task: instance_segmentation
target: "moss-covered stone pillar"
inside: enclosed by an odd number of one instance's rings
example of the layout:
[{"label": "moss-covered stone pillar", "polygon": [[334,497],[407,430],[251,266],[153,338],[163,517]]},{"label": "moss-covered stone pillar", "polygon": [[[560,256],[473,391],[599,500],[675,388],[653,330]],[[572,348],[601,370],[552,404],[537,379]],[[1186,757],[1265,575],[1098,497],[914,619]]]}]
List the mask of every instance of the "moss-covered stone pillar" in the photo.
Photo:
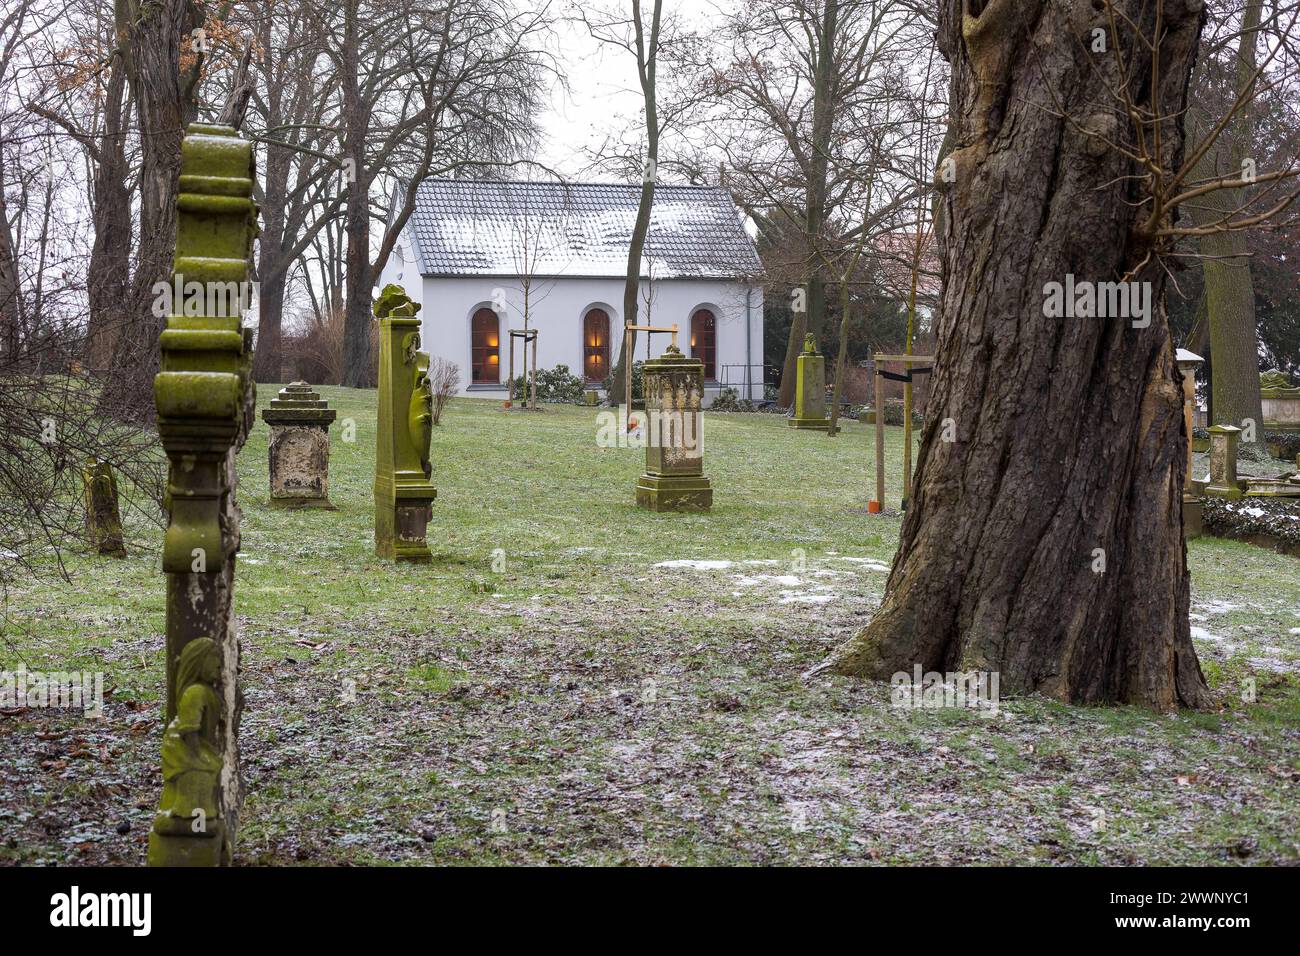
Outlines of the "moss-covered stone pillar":
[{"label": "moss-covered stone pillar", "polygon": [[1203,509],[1196,477],[1193,472],[1193,431],[1195,423],[1195,375],[1197,367],[1203,362],[1203,357],[1184,349],[1177,349],[1176,362],[1180,373],[1184,399],[1184,422],[1186,438],[1186,469],[1183,493],[1183,526],[1186,539],[1195,539],[1203,533]]},{"label": "moss-covered stone pillar", "polygon": [[797,372],[794,411],[788,422],[789,427],[818,430],[829,430],[830,424],[826,409],[825,362],[824,356],[817,352],[815,338],[810,332],[805,338],[804,348],[796,363]]},{"label": "moss-covered stone pillar", "polygon": [[1241,481],[1237,478],[1237,448],[1240,435],[1242,430],[1234,426],[1216,425],[1208,429],[1211,437],[1210,452],[1210,480],[1204,490],[1207,495],[1223,498],[1234,499],[1243,497],[1245,492]]},{"label": "moss-covered stone pillar", "polygon": [[127,557],[120,514],[119,497],[114,472],[109,462],[91,458],[82,465],[86,519],[86,533],[89,546],[96,553],[104,556]]},{"label": "moss-covered stone pillar", "polygon": [[708,511],[712,503],[712,491],[709,479],[704,476],[702,464],[702,421],[703,365],[700,360],[686,357],[673,345],[659,358],[646,361],[643,366],[643,392],[647,422],[646,443],[646,472],[637,480],[636,497],[638,506],[656,511]]},{"label": "moss-covered stone pillar", "polygon": [[165,732],[162,747],[163,794],[150,836],[148,858],[151,866],[209,866],[231,862],[241,800],[238,729],[242,700],[238,685],[239,639],[232,603],[240,514],[236,501],[235,457],[254,419],[255,387],[251,374],[251,330],[243,329],[243,315],[251,296],[251,258],[258,210],[252,199],[254,164],[252,146],[229,127],[194,124],[183,139],[178,201],[178,228],[173,283],[182,300],[172,296],[170,314],[161,338],[161,370],[154,381],[159,434],[170,463],[166,500],[168,515],[162,561],[167,583]]},{"label": "moss-covered stone pillar", "polygon": [[415,317],[421,306],[411,301],[400,285],[386,285],[374,307],[380,329],[378,395],[379,399],[375,487],[375,543],[378,556],[395,561],[428,562],[432,556],[425,539],[436,489],[431,482],[432,393],[428,355],[419,351],[420,320]]},{"label": "moss-covered stone pillar", "polygon": [[270,503],[274,507],[337,510],[328,498],[329,428],[337,414],[307,382],[298,381],[286,386],[261,414],[270,429],[268,446]]}]

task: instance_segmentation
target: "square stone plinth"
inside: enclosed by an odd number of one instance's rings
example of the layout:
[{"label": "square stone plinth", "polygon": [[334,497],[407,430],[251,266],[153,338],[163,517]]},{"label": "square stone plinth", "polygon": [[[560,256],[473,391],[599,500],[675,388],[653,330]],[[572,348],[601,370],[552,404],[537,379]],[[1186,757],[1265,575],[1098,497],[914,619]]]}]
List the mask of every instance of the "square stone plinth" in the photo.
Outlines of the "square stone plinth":
[{"label": "square stone plinth", "polygon": [[712,489],[708,478],[701,476],[666,476],[645,474],[639,478],[636,487],[636,498],[638,507],[658,512],[677,511],[703,512],[712,509]]}]

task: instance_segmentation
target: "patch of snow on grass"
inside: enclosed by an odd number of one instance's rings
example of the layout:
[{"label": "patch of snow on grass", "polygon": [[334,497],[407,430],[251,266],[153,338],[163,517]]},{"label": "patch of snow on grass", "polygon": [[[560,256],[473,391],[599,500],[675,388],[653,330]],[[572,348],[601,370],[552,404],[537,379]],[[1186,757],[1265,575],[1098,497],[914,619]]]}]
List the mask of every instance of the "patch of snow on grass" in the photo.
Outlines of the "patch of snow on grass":
[{"label": "patch of snow on grass", "polygon": [[733,562],[726,560],[702,560],[681,559],[659,562],[653,566],[657,568],[689,568],[695,570],[723,570],[731,567]]},{"label": "patch of snow on grass", "polygon": [[799,594],[788,592],[783,592],[779,602],[782,604],[799,603],[816,604],[822,604],[827,603],[833,600],[835,596],[831,594]]}]

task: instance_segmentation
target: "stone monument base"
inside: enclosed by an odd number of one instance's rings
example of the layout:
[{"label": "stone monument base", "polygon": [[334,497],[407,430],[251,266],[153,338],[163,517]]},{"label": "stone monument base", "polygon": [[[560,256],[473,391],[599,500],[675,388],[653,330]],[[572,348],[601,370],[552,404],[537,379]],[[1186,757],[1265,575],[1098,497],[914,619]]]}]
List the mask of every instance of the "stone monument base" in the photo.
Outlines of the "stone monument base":
[{"label": "stone monument base", "polygon": [[187,836],[166,834],[150,831],[147,855],[148,865],[152,867],[215,867],[229,864],[229,860],[225,858],[226,838],[221,821],[212,821],[209,825],[209,831],[203,835]]},{"label": "stone monument base", "polygon": [[675,511],[692,511],[699,512],[711,510],[712,501],[712,488],[708,478],[701,476],[665,476],[645,474],[638,479],[636,487],[636,499],[638,507],[658,512]]},{"label": "stone monument base", "polygon": [[795,418],[788,419],[788,427],[813,430],[828,431],[830,427],[830,422],[829,418]]},{"label": "stone monument base", "polygon": [[315,498],[299,497],[293,498],[272,496],[269,501],[272,507],[290,510],[307,509],[314,509],[332,511],[338,510],[337,506],[325,498]]}]

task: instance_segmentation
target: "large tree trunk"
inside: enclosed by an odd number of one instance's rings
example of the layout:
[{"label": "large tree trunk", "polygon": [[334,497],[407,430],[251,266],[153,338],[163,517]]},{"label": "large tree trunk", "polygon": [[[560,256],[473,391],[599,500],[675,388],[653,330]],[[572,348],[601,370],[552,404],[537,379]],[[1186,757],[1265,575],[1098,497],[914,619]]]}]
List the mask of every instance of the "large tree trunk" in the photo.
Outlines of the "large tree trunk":
[{"label": "large tree trunk", "polygon": [[[0,187],[0,367],[7,363],[16,361],[20,347],[21,313],[21,291],[18,273],[16,254],[5,197]],[[4,180],[4,157],[0,154],[0,185]]]},{"label": "large tree trunk", "polygon": [[[1245,427],[1248,420],[1255,423],[1255,444],[1262,443],[1263,419],[1259,377],[1259,358],[1254,289],[1246,235],[1238,230],[1201,237],[1200,244],[1209,327],[1209,344],[1213,365],[1211,380],[1213,423]],[[1193,180],[1240,176],[1244,152],[1242,146],[1253,138],[1249,104],[1230,124],[1227,137],[1205,154],[1194,170]],[[1235,90],[1239,95],[1251,84],[1257,63],[1256,49],[1263,0],[1252,0],[1245,7],[1237,57]],[[1197,226],[1207,226],[1228,217],[1244,200],[1244,190],[1218,190],[1188,205],[1192,220]],[[1208,123],[1198,123],[1198,132],[1207,133]]]},{"label": "large tree trunk", "polygon": [[122,58],[114,57],[105,95],[103,128],[99,138],[91,199],[91,206],[95,237],[87,269],[88,323],[85,359],[90,368],[101,372],[109,370],[118,332],[127,315],[132,224],[130,192],[127,183],[129,168],[125,155],[124,104],[126,89],[126,70]]},{"label": "large tree trunk", "polygon": [[345,301],[342,384],[351,387],[373,387],[376,383],[375,359],[371,351],[372,299],[373,283],[369,253],[370,224],[368,191],[369,183],[365,163],[366,120],[360,96],[358,11],[356,2],[350,0],[345,10],[345,35],[343,47],[343,87],[345,138],[345,155],[351,160],[346,204],[347,266]]},{"label": "large tree trunk", "polygon": [[[1036,0],[944,0],[940,9],[940,45],[951,62],[956,181],[944,187],[941,241],[944,277],[932,393],[911,501],[881,609],[866,629],[840,647],[822,668],[882,679],[914,669],[998,671],[1004,696],[1037,692],[1072,702],[1127,702],[1162,708],[1208,703],[1209,696],[1189,635],[1189,581],[1180,519],[1185,452],[1180,391],[1166,316],[1156,307],[1147,328],[1116,318],[1046,318],[1043,306],[1047,283],[1116,281],[1145,260],[1148,245],[1133,229],[1142,216],[1140,178],[1131,161],[1081,129],[1100,130],[1129,142],[1123,108],[1109,91],[1120,87],[1114,55],[1093,56],[1079,38],[1108,22],[1104,9]],[[1157,89],[1134,83],[1135,108],[1172,118],[1162,125],[1162,162],[1168,169],[1182,161],[1185,96],[1201,30],[1201,4],[1164,0]],[[1117,0],[1116,6],[1151,37],[1157,6],[1138,0]],[[1121,30],[1131,77],[1150,76],[1150,52]],[[1151,284],[1152,304],[1163,300],[1164,271],[1148,261],[1133,278]],[[956,441],[943,442],[944,420],[955,421]]]},{"label": "large tree trunk", "polygon": [[118,28],[126,70],[140,126],[140,225],[136,272],[125,307],[125,319],[113,345],[113,372],[101,394],[100,410],[109,416],[131,421],[152,422],[155,416],[153,382],[159,366],[159,337],[167,318],[154,315],[154,284],[171,282],[176,233],[176,212],[183,131],[195,116],[194,91],[201,52],[196,50],[184,70],[181,66],[181,44],[202,22],[200,9],[189,0],[162,0],[131,10],[120,4]]},{"label": "large tree trunk", "polygon": [[258,340],[254,357],[254,378],[258,383],[282,382],[282,344],[283,304],[287,278],[284,244],[285,234],[285,207],[289,169],[289,151],[282,147],[267,144],[264,201],[262,205],[263,223],[259,244]]},{"label": "large tree trunk", "polygon": [[826,302],[821,252],[825,223],[830,154],[835,112],[835,56],[838,27],[838,0],[827,0],[817,40],[817,60],[814,84],[813,120],[805,197],[805,240],[808,245],[805,271],[806,311],[794,313],[784,361],[777,402],[779,407],[788,408],[793,406],[798,356],[802,350],[807,330],[820,328],[825,315]]}]

